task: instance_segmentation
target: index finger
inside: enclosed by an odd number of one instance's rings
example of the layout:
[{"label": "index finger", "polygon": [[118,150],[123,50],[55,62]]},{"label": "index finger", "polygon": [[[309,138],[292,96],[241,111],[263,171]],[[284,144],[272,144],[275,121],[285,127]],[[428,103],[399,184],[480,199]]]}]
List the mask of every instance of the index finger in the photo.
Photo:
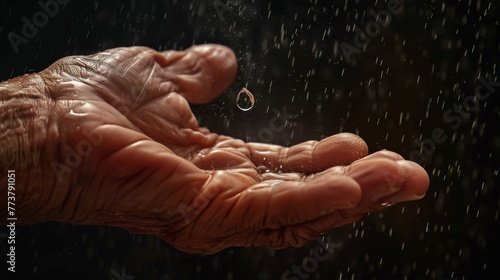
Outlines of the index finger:
[{"label": "index finger", "polygon": [[256,143],[248,143],[247,146],[250,151],[250,157],[253,163],[257,166],[265,166],[274,172],[297,172],[306,174],[310,174],[322,171],[333,166],[342,165],[348,165],[368,154],[368,148],[365,142],[359,136],[349,133],[341,133],[329,137],[319,141],[308,141],[288,148],[276,145]]}]

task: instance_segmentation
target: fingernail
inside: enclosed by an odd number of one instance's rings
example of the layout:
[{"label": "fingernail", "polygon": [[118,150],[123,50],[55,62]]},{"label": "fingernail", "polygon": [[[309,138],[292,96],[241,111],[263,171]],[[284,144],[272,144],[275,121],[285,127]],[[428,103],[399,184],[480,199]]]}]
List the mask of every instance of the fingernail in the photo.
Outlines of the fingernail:
[{"label": "fingernail", "polygon": [[386,197],[393,194],[397,192],[401,189],[402,183],[403,182],[393,183],[388,183],[384,190],[376,193],[371,197],[371,202],[373,203],[379,201],[381,198]]},{"label": "fingernail", "polygon": [[335,204],[335,208],[332,210],[339,209],[346,209],[353,208],[358,204],[350,201],[344,201],[342,202],[338,202]]},{"label": "fingernail", "polygon": [[409,194],[401,196],[397,196],[390,200],[391,201],[381,202],[383,203],[394,204],[402,202],[411,201],[422,199],[425,195],[427,193],[419,194],[413,193],[415,194]]},{"label": "fingernail", "polygon": [[202,53],[206,53],[210,52],[214,50],[213,46],[209,45],[196,45],[192,47],[192,49],[198,52]]},{"label": "fingernail", "polygon": [[425,197],[426,193],[422,193],[424,194],[414,194],[409,198],[412,200],[416,200],[421,199]]}]

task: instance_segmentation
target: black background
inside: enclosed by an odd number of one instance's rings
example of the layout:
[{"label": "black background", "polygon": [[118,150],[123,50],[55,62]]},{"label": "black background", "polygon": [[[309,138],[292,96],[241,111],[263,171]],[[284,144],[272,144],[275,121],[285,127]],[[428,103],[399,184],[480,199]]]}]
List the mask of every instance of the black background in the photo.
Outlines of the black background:
[{"label": "black background", "polygon": [[[422,201],[398,205],[385,212],[369,214],[361,221],[331,232],[330,237],[336,244],[335,253],[318,266],[309,279],[500,279],[499,207],[500,201],[498,177],[500,148],[498,86],[485,101],[478,101],[479,108],[455,127],[443,119],[445,111],[463,103],[464,97],[473,96],[480,76],[498,80],[500,4],[496,1],[402,1],[404,7],[378,35],[349,63],[342,57],[339,43],[354,43],[354,25],[363,29],[373,18],[367,12],[387,9],[386,1],[246,1],[83,1],[71,0],[15,52],[8,38],[11,31],[22,36],[23,16],[29,19],[42,8],[35,1],[25,2],[2,1],[0,5],[0,79],[4,80],[33,71],[40,71],[61,57],[78,54],[88,54],[119,46],[144,45],[160,50],[187,48],[193,44],[214,43],[224,44],[234,49],[239,61],[239,71],[236,81],[227,93],[213,103],[192,107],[201,124],[217,132],[250,141],[264,141],[284,145],[291,145],[305,140],[318,139],[343,131],[357,133],[367,141],[371,152],[387,148],[408,157],[414,151],[421,151],[415,140],[432,139],[432,131],[440,127],[448,138],[444,143],[438,143],[422,164],[431,176],[431,188]],[[277,251],[264,248],[231,248],[211,256],[193,255],[179,252],[155,237],[134,235],[116,228],[47,223],[17,228],[17,272],[12,280],[28,275],[30,279],[199,279],[280,279],[282,273],[309,257],[318,244],[314,241],[302,248],[291,248]],[[262,134],[274,116],[273,109],[297,115],[283,129],[264,139]],[[236,93],[245,85],[255,94],[256,102],[252,110],[244,112],[235,107]],[[3,261],[7,250],[5,239],[0,238]]]}]

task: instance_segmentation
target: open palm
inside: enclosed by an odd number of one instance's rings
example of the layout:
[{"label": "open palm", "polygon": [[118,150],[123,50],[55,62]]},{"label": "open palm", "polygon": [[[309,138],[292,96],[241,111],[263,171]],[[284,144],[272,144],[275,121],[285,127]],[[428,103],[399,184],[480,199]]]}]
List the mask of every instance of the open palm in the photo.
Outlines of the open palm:
[{"label": "open palm", "polygon": [[275,248],[299,246],[321,234],[358,219],[367,211],[381,210],[395,203],[421,198],[426,192],[429,182],[426,172],[420,167],[391,152],[383,151],[367,156],[368,149],[362,139],[352,134],[338,134],[320,141],[310,141],[288,148],[267,144],[251,143],[212,133],[207,128],[200,128],[189,107],[189,103],[200,104],[214,100],[228,87],[235,77],[237,65],[233,52],[226,47],[215,45],[193,46],[185,51],[158,52],[144,47],[118,48],[88,56],[65,57],[40,73],[52,100],[47,136],[48,150],[53,152],[45,164],[53,171],[53,196],[50,203],[59,205],[59,212],[52,219],[80,224],[110,225],[124,228],[132,232],[157,235],[175,247],[188,252],[213,253],[231,246],[267,246]]}]

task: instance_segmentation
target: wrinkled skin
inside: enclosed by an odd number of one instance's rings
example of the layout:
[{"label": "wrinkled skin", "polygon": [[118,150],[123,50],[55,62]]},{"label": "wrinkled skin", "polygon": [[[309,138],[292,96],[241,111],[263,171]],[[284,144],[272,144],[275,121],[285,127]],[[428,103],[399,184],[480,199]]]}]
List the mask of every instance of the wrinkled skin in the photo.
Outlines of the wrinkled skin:
[{"label": "wrinkled skin", "polygon": [[276,248],[299,246],[332,229],[358,220],[364,212],[382,210],[398,202],[414,200],[423,197],[429,185],[428,175],[421,167],[387,150],[369,155],[365,142],[355,135],[345,133],[332,136],[321,141],[310,141],[289,148],[257,143],[246,143],[237,139],[212,133],[208,129],[199,127],[188,105],[206,103],[218,97],[230,84],[236,75],[237,63],[233,52],[221,45],[194,46],[184,51],[159,52],[143,47],[119,48],[88,56],[65,57],[31,78],[41,88],[43,98],[37,110],[43,132],[40,144],[28,148],[38,150],[40,171],[26,180],[40,187],[28,195],[20,196],[24,223],[52,220],[81,224],[107,225],[125,228],[131,232],[152,234],[160,237],[179,250],[196,253],[214,253],[230,246],[266,246]]}]

